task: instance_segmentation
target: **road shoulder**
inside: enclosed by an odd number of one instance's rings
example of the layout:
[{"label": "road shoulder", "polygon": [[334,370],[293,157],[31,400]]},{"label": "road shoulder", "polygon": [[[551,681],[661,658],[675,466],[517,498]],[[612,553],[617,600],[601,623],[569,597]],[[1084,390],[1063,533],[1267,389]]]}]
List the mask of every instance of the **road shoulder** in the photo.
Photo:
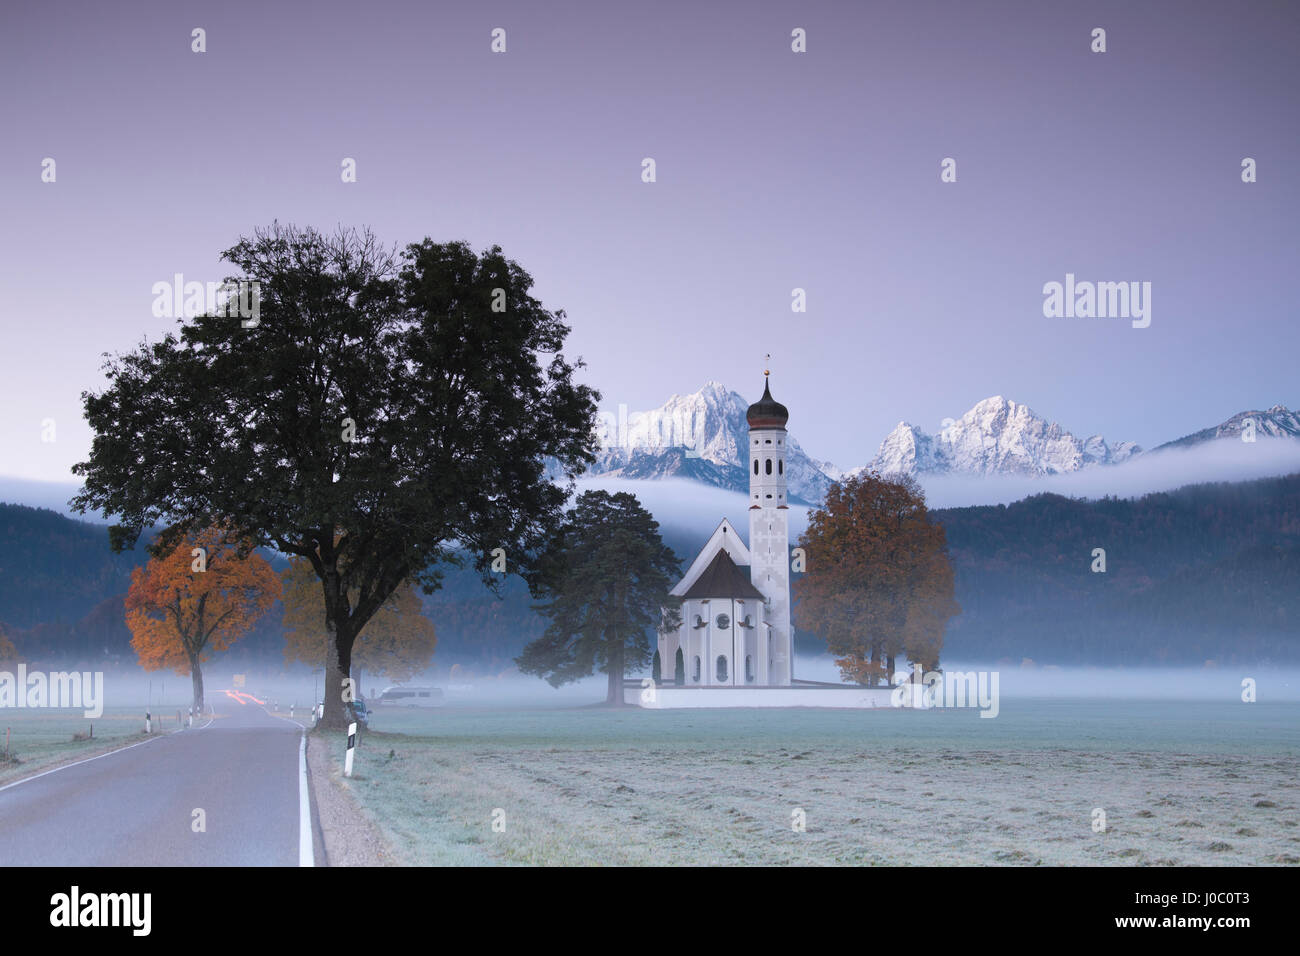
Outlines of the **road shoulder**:
[{"label": "road shoulder", "polygon": [[307,762],[312,785],[312,792],[323,838],[326,861],[328,866],[383,866],[396,865],[395,855],[378,828],[363,811],[342,775],[339,762],[330,754],[327,741],[319,735],[308,733]]}]

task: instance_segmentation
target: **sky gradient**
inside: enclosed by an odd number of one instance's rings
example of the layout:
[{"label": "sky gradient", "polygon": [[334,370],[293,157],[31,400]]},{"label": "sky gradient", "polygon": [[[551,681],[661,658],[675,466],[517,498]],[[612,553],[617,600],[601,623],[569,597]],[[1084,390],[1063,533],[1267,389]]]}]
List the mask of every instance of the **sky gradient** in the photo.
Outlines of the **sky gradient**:
[{"label": "sky gradient", "polygon": [[[791,408],[790,428],[811,456],[861,465],[902,418],[931,431],[988,395],[1004,394],[1077,433],[1153,445],[1216,423],[1245,408],[1300,404],[1296,278],[1300,261],[1300,3],[453,3],[43,3],[0,12],[0,198],[4,344],[0,352],[0,474],[61,481],[90,448],[78,393],[103,386],[101,353],[124,351],[175,326],[151,314],[154,282],[225,276],[219,253],[272,219],[320,227],[370,224],[385,242],[466,239],[477,248],[497,243],[536,278],[535,294],[573,325],[567,354],[584,356],[604,407],[652,408],[713,378],[755,400],[767,351],[773,354],[773,394]],[[1151,281],[1152,321],[1044,318],[1042,286],[1069,273],[1091,281]],[[1107,29],[1107,53],[1089,52],[1093,27]],[[957,159],[957,183],[940,183],[942,158]],[[1258,183],[1241,182],[1242,157],[1258,161]],[[492,28],[507,29],[507,53],[490,52]],[[792,288],[807,290],[807,314],[791,313]],[[807,29],[807,53],[790,51],[792,28]],[[206,29],[207,53],[191,53],[192,28]],[[356,158],[357,183],[341,182],[342,158]],[[657,183],[641,182],[642,158],[656,159]],[[57,160],[57,182],[41,182],[42,158]],[[55,420],[56,441],[42,441],[43,420]]]}]

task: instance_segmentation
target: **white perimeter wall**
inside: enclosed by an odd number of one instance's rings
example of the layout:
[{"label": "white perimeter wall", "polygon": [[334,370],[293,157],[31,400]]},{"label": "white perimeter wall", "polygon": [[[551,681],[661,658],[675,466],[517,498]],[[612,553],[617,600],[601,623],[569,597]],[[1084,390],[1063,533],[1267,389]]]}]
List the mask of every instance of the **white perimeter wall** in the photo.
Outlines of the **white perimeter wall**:
[{"label": "white perimeter wall", "polygon": [[746,687],[692,687],[684,688],[659,686],[653,689],[653,700],[650,688],[626,687],[624,701],[650,709],[746,707],[807,707],[830,708],[892,708],[891,691],[886,688],[815,688],[791,687],[754,688]]}]

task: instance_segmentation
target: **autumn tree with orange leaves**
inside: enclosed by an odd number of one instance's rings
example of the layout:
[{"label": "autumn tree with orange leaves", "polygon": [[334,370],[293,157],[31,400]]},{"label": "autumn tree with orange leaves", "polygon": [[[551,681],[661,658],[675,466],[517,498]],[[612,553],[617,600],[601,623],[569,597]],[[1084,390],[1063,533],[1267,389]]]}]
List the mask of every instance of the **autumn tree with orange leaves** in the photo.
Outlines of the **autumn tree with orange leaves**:
[{"label": "autumn tree with orange leaves", "polygon": [[961,610],[954,596],[954,573],[947,554],[944,528],[930,520],[921,488],[912,477],[886,478],[876,473],[866,473],[831,487],[822,508],[809,514],[809,526],[798,542],[806,553],[807,571],[794,585],[799,627],[823,638],[846,679],[873,686],[892,675],[895,655],[903,654],[928,670],[937,668],[947,622]]},{"label": "autumn tree with orange leaves", "polygon": [[135,569],[125,603],[127,624],[133,634],[132,643],[142,667],[150,671],[167,668],[192,676],[194,708],[201,713],[204,703],[202,664],[213,653],[223,651],[244,635],[281,594],[281,580],[262,557],[228,537],[221,529],[210,528],[182,541],[174,550]]},{"label": "autumn tree with orange leaves", "polygon": [[[436,645],[435,627],[424,615],[421,601],[415,587],[408,581],[398,587],[362,628],[351,656],[351,676],[357,684],[363,670],[375,671],[397,681],[405,680],[428,665]],[[314,666],[324,666],[329,642],[322,623],[324,616],[324,595],[320,582],[308,559],[295,557],[281,574],[283,589],[281,598],[284,609],[283,624],[286,631],[285,662],[299,661]]]}]

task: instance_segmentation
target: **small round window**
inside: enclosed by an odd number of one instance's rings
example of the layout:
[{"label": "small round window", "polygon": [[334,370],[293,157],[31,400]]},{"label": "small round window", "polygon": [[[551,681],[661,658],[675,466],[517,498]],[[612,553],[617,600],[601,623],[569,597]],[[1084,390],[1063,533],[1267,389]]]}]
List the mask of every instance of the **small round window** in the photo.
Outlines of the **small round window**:
[{"label": "small round window", "polygon": [[715,622],[718,629],[728,629],[730,626],[730,617],[726,614],[719,614],[716,618]]}]

